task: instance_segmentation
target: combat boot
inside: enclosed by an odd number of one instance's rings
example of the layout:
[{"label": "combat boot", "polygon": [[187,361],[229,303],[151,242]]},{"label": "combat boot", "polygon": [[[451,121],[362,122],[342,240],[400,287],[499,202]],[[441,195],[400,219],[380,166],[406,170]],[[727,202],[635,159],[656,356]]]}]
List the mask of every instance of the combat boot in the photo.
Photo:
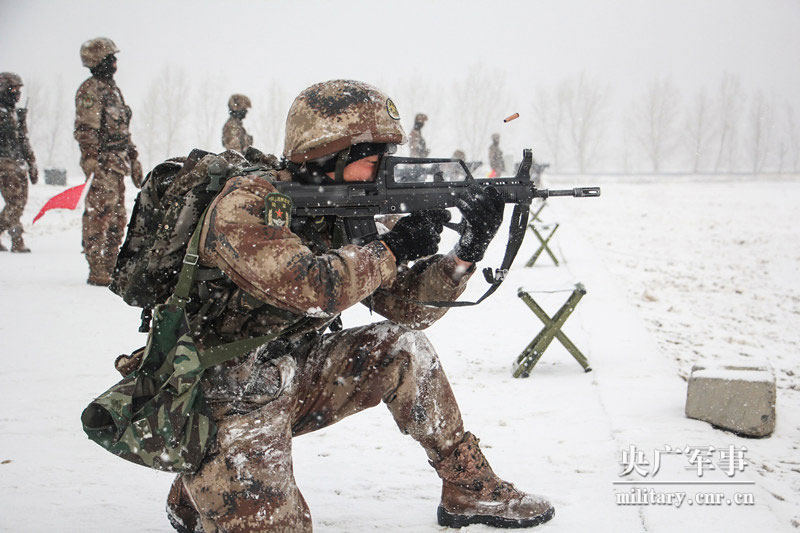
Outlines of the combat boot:
[{"label": "combat boot", "polygon": [[186,490],[183,483],[182,479],[179,475],[174,481],[170,489],[167,499],[166,511],[168,519],[175,530],[181,533],[204,533],[199,514],[192,503]]},{"label": "combat boot", "polygon": [[101,266],[99,267],[96,265],[90,265],[90,271],[89,275],[87,279],[87,284],[97,286],[108,286],[111,282],[111,277],[107,270]]},{"label": "combat boot", "polygon": [[12,241],[11,253],[29,253],[32,251],[26,247],[23,239],[21,235],[22,231],[14,231],[13,229],[8,231],[11,237]]},{"label": "combat boot", "polygon": [[462,441],[449,456],[437,463],[432,464],[443,481],[441,504],[438,509],[438,521],[440,525],[458,528],[472,524],[482,524],[502,528],[521,528],[532,527],[548,521],[554,516],[554,507],[542,497],[525,493],[515,488],[512,484],[502,480],[494,473],[478,445],[479,440],[467,431]]}]

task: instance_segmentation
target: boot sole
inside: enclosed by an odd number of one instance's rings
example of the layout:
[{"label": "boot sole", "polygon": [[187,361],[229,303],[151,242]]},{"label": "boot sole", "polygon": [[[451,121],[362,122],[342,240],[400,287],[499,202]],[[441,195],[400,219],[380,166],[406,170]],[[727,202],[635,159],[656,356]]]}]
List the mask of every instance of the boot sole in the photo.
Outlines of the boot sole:
[{"label": "boot sole", "polygon": [[544,513],[530,518],[520,519],[513,519],[487,515],[474,515],[470,516],[451,513],[439,506],[437,512],[437,516],[439,525],[454,528],[459,528],[473,524],[481,524],[499,528],[528,528],[536,526],[546,522],[554,517],[555,511],[552,507]]}]

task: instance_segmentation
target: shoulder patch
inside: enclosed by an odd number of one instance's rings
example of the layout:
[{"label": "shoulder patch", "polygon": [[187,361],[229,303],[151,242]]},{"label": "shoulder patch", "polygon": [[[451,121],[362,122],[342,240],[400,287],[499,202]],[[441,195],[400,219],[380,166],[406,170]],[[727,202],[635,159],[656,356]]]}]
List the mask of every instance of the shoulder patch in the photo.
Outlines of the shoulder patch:
[{"label": "shoulder patch", "polygon": [[268,226],[284,227],[288,228],[291,221],[291,214],[292,202],[289,196],[277,192],[268,194],[265,198],[265,221]]},{"label": "shoulder patch", "polygon": [[90,94],[87,94],[82,97],[81,103],[83,107],[88,108],[92,107],[93,106],[95,101],[94,97]]}]

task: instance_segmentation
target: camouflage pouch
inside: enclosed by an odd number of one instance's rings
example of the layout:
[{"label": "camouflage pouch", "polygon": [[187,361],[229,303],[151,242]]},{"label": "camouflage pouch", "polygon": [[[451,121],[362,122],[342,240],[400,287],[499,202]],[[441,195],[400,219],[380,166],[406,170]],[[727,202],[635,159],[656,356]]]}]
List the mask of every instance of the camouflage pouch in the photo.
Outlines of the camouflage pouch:
[{"label": "camouflage pouch", "polygon": [[208,445],[215,435],[216,427],[208,414],[199,380],[204,370],[199,353],[191,337],[186,317],[180,306],[166,304],[155,308],[153,328],[150,333],[141,366],[97,398],[84,410],[81,418],[84,430],[89,438],[112,453],[132,462],[159,470],[174,472],[194,472],[199,467]]},{"label": "camouflage pouch", "polygon": [[216,427],[209,415],[201,386],[202,373],[208,368],[243,355],[278,336],[278,332],[261,337],[245,339],[202,350],[195,345],[185,311],[189,298],[189,292],[196,275],[199,239],[206,212],[203,212],[189,242],[175,289],[167,303],[155,307],[153,321],[140,366],[89,404],[81,415],[83,429],[89,438],[113,454],[135,463],[159,470],[179,473],[196,471],[205,457],[206,450],[216,433]]}]

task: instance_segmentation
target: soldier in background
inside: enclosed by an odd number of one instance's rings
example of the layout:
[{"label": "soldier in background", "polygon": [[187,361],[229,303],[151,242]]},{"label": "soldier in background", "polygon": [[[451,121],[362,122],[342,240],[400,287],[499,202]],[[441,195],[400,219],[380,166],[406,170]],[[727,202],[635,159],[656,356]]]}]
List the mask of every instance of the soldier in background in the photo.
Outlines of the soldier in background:
[{"label": "soldier in background", "polygon": [[458,159],[464,161],[466,161],[466,156],[465,152],[459,149],[456,149],[453,153],[451,157],[453,159]]},{"label": "soldier in background", "polygon": [[489,148],[489,162],[491,169],[489,177],[501,176],[505,171],[505,166],[503,157],[503,153],[499,145],[500,135],[496,133],[491,136],[492,143]]},{"label": "soldier in background", "polygon": [[226,122],[223,128],[222,137],[222,143],[225,149],[230,150],[234,150],[243,153],[253,144],[253,137],[246,132],[242,122],[251,106],[251,102],[247,96],[240,94],[234,94],[229,98],[228,105],[230,118]]},{"label": "soldier in background", "polygon": [[415,116],[415,120],[413,128],[409,136],[410,152],[411,157],[428,157],[430,152],[422,135],[421,130],[428,118],[424,113],[419,113]]},{"label": "soldier in background", "polygon": [[83,42],[80,51],[82,65],[90,69],[92,76],[81,84],[76,94],[76,115],[74,135],[79,144],[81,152],[80,163],[87,180],[94,177],[86,198],[86,207],[83,217],[83,250],[89,265],[88,285],[109,285],[127,221],[124,199],[124,175],[131,175],[134,186],[141,187],[142,179],[142,170],[135,145],[131,141],[129,129],[131,110],[125,103],[121,93],[113,78],[117,69],[115,53],[120,52],[111,39],[100,37]]},{"label": "soldier in background", "polygon": [[[7,230],[12,240],[11,252],[20,253],[30,252],[22,238],[23,229],[20,219],[28,199],[28,178],[33,185],[39,181],[35,158],[27,137],[26,114],[28,109],[15,109],[20,97],[20,90],[23,85],[21,78],[16,73],[4,72],[0,74],[0,191],[6,204],[0,215],[0,235]],[[7,250],[0,241],[0,252]]]}]

